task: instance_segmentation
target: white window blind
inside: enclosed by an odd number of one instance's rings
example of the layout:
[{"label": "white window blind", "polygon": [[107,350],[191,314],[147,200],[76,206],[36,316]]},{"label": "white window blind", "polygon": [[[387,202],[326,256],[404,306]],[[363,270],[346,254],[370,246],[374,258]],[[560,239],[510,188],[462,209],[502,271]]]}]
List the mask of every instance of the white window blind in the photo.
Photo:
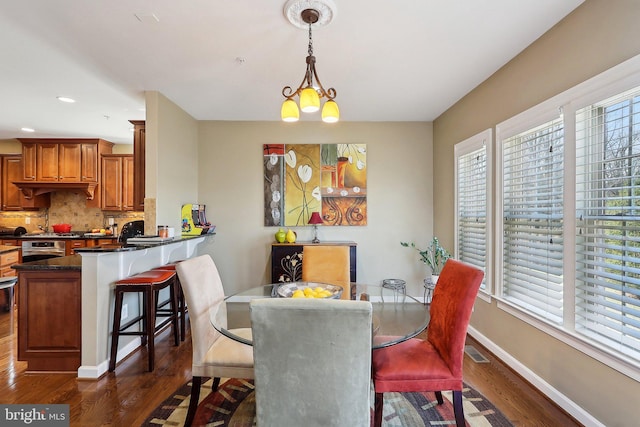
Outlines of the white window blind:
[{"label": "white window blind", "polygon": [[578,110],[576,114],[576,197],[577,219],[576,242],[576,331],[605,344],[623,353],[638,358],[640,351],[640,88]]},{"label": "white window blind", "polygon": [[[480,148],[457,157],[457,208],[458,214],[457,229],[457,251],[458,259],[475,266],[485,271],[486,266],[487,218],[487,165],[486,144]],[[486,289],[486,280],[482,281],[481,289]]]},{"label": "white window blind", "polygon": [[562,119],[558,118],[508,138],[502,140],[503,218],[503,247],[502,296],[512,303],[555,324],[561,324],[563,317],[563,160],[564,151]]}]

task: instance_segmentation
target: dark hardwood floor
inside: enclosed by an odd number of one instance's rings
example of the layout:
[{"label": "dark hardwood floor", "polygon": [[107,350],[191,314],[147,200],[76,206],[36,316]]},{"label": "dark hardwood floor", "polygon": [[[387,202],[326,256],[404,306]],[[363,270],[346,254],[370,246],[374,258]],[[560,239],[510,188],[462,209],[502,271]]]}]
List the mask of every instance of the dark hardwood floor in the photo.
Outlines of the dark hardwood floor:
[{"label": "dark hardwood floor", "polygon": [[[185,342],[178,347],[172,346],[172,337],[167,328],[156,337],[156,369],[153,373],[146,372],[146,349],[140,349],[118,365],[114,373],[109,373],[97,380],[78,380],[75,374],[45,373],[26,373],[26,363],[17,361],[17,349],[15,323],[7,313],[0,313],[0,403],[57,404],[70,404],[70,425],[79,427],[112,426],[132,427],[140,425],[154,408],[179,387],[191,378],[191,343],[189,331]],[[474,340],[469,339],[467,343],[472,345],[488,359],[490,363],[476,363],[465,355],[465,382],[477,390],[492,402],[517,426],[580,426],[576,422],[501,363]]]}]

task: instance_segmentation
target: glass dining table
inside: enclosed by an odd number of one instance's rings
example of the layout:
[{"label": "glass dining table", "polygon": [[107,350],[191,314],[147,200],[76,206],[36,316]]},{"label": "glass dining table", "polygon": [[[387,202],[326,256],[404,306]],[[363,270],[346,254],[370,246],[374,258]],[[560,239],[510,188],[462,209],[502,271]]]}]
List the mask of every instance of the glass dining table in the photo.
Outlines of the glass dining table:
[{"label": "glass dining table", "polygon": [[[414,337],[426,329],[429,321],[429,307],[417,299],[396,290],[376,285],[358,284],[352,284],[350,291],[351,299],[370,301],[373,309],[372,316],[373,330],[372,349],[382,348],[396,344]],[[252,340],[234,333],[234,329],[251,327],[249,303],[252,299],[261,298],[277,298],[281,296],[278,290],[282,283],[276,283],[247,289],[226,297],[210,310],[210,320],[214,328],[222,334],[234,340],[252,346]],[[309,286],[313,287],[325,285],[311,282],[294,282],[301,288]]]}]

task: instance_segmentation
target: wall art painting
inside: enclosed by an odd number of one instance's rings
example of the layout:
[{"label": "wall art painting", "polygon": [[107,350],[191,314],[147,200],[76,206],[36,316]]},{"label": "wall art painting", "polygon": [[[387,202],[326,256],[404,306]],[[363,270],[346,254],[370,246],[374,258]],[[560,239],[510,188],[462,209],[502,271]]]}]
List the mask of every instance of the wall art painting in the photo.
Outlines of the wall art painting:
[{"label": "wall art painting", "polygon": [[367,157],[366,144],[263,144],[264,195],[264,226],[306,226],[313,211],[320,212],[325,226],[362,226],[367,224],[367,205],[366,201],[367,183]]}]

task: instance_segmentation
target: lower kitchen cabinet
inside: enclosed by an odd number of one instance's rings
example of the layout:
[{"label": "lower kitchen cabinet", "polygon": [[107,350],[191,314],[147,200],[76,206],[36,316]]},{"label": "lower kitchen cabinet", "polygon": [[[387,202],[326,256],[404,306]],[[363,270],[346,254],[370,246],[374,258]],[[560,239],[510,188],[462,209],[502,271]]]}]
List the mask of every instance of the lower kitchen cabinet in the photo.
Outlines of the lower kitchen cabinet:
[{"label": "lower kitchen cabinet", "polygon": [[[3,243],[0,247],[0,277],[10,277],[16,275],[16,271],[10,267],[15,264],[21,262],[20,255],[21,249],[15,245],[7,246]],[[14,286],[13,289],[4,289],[2,293],[0,293],[0,307],[4,307],[9,311],[13,312],[13,306],[11,305],[11,296],[13,293],[13,304],[15,304],[17,300],[17,286]]]},{"label": "lower kitchen cabinet", "polygon": [[87,246],[87,240],[85,239],[75,239],[71,240],[66,240],[65,243],[65,256],[75,255],[75,249],[79,248],[83,248]]},{"label": "lower kitchen cabinet", "polygon": [[11,266],[20,262],[20,248],[16,247],[12,249],[4,247],[0,247],[0,277],[16,276],[15,270],[11,268]]},{"label": "lower kitchen cabinet", "polygon": [[81,270],[50,270],[19,270],[19,288],[20,298],[18,304],[18,360],[28,362],[27,371],[77,371],[81,363]]}]

